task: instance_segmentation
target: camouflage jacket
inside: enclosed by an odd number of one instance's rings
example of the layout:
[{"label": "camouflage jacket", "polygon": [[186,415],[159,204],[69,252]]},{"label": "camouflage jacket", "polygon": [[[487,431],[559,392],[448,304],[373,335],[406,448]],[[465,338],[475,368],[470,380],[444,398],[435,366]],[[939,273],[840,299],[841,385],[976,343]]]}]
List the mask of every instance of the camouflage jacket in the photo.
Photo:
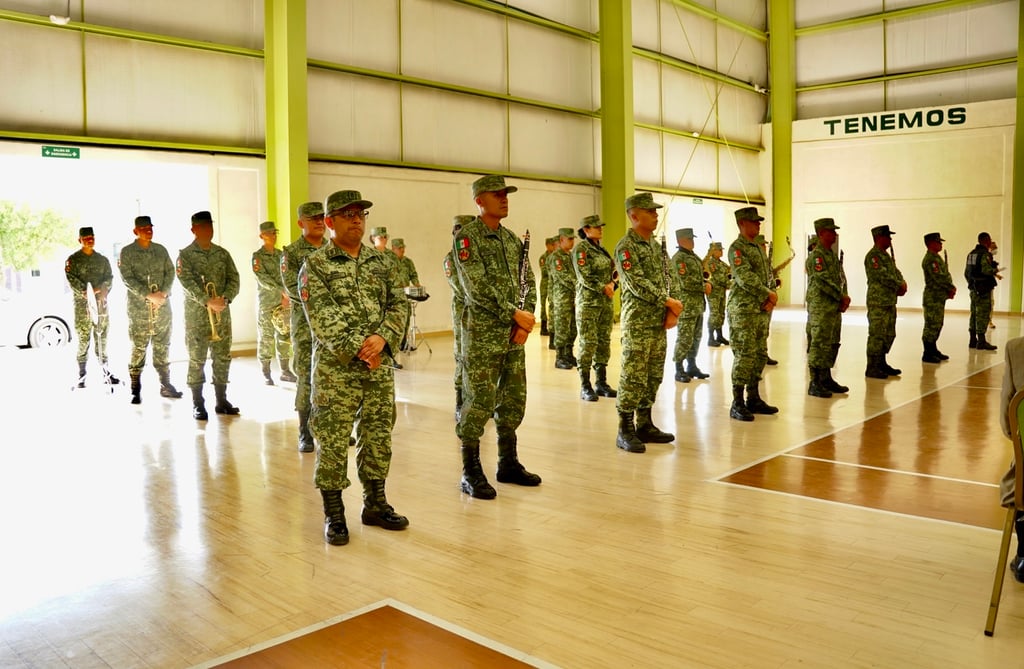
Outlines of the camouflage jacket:
[{"label": "camouflage jacket", "polygon": [[729,264],[720,259],[712,256],[707,260],[707,265],[711,276],[710,278],[713,293],[723,292],[728,289],[731,279]]},{"label": "camouflage jacket", "polygon": [[666,309],[665,302],[669,297],[679,298],[678,284],[672,277],[669,257],[654,237],[649,240],[645,240],[631,228],[615,247],[615,260],[621,283],[621,323],[624,330],[632,327],[641,328],[662,328]]},{"label": "camouflage jacket", "polygon": [[871,306],[896,306],[898,294],[904,282],[903,276],[896,266],[894,261],[888,252],[873,245],[866,255],[864,261],[867,280],[867,290],[866,305]]},{"label": "camouflage jacket", "polygon": [[395,255],[395,261],[399,271],[399,277],[400,283],[403,287],[412,285],[419,286],[419,277],[414,262],[407,256],[400,258]]},{"label": "camouflage jacket", "polygon": [[922,265],[925,281],[924,295],[929,297],[943,300],[948,299],[949,294],[955,287],[946,262],[940,254],[927,251],[922,261]]},{"label": "camouflage jacket", "polygon": [[573,260],[570,253],[558,248],[548,256],[547,263],[548,274],[551,288],[556,294],[569,293],[575,294],[576,275],[572,265]]},{"label": "camouflage jacket", "polygon": [[579,241],[574,247],[572,253],[573,264],[576,280],[576,300],[584,305],[593,304],[603,305],[611,300],[604,292],[604,287],[613,281],[613,274],[615,270],[615,264],[609,252],[600,245],[587,239]]},{"label": "camouflage jacket", "polygon": [[298,274],[306,258],[318,249],[322,247],[326,240],[318,247],[312,244],[303,237],[299,237],[295,242],[283,248],[280,263],[280,272],[284,289],[292,300],[296,301],[300,299],[298,288]]},{"label": "camouflage jacket", "polygon": [[448,284],[452,291],[452,304],[460,311],[465,307],[465,298],[462,287],[458,280],[453,251],[449,251],[446,255],[443,261],[443,268]]},{"label": "camouflage jacket", "polygon": [[546,250],[540,257],[538,262],[540,273],[540,277],[542,284],[547,283],[549,279],[547,267],[547,260],[550,254]]},{"label": "camouflage jacket", "polygon": [[998,269],[993,257],[989,250],[983,244],[979,244],[968,254],[965,270],[965,278],[968,283],[969,290],[984,294],[991,292],[997,285],[996,276]]},{"label": "camouflage jacket", "polygon": [[113,277],[111,266],[107,258],[95,250],[92,254],[86,254],[80,249],[67,258],[65,265],[65,274],[72,291],[74,302],[79,308],[85,308],[88,300],[85,296],[86,285],[90,284],[93,291],[104,290],[108,292],[112,285]]},{"label": "camouflage jacket", "polygon": [[218,297],[224,297],[228,303],[237,297],[240,286],[239,274],[231,256],[226,249],[213,243],[207,251],[194,242],[180,251],[177,261],[177,275],[186,296],[185,307],[186,314],[206,318],[206,304],[210,296],[207,290],[207,284],[213,283],[212,287]]},{"label": "camouflage jacket", "polygon": [[728,309],[734,313],[754,313],[762,311],[762,306],[774,289],[774,277],[767,256],[758,244],[745,238],[741,234],[729,247],[728,254],[733,279],[733,283],[728,301]]},{"label": "camouflage jacket", "polygon": [[817,243],[808,256],[805,262],[805,268],[808,279],[806,294],[806,301],[808,310],[831,305],[837,307],[842,300],[847,294],[847,288],[842,267],[835,252]]},{"label": "camouflage jacket", "polygon": [[690,312],[690,317],[704,311],[704,290],[703,265],[698,255],[691,250],[683,248],[679,248],[672,258],[672,264],[684,306],[684,314]]},{"label": "camouflage jacket", "polygon": [[130,313],[148,313],[148,304],[146,298],[152,292],[151,288],[154,284],[159,292],[170,293],[175,275],[175,268],[165,247],[152,241],[144,250],[137,241],[122,248],[118,262],[119,271],[128,292],[128,309]]},{"label": "camouflage jacket", "polygon": [[283,251],[276,249],[268,253],[262,246],[252,254],[252,267],[258,286],[258,304],[261,311],[273,309],[280,305],[283,291],[283,281],[280,268]]}]

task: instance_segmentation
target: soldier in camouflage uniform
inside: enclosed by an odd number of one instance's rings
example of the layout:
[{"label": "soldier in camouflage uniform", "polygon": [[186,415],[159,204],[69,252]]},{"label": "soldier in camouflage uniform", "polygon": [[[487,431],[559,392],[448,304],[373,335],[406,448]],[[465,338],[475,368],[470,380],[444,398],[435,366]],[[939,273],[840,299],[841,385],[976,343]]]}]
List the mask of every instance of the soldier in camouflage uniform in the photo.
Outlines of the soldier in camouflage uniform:
[{"label": "soldier in camouflage uniform", "polygon": [[937,341],[943,327],[946,301],[955,298],[956,289],[944,257],[939,255],[945,241],[937,231],[923,236],[927,250],[922,262],[925,284],[922,300],[924,315],[924,327],[922,335],[923,349],[922,362],[939,363],[950,358],[937,349]]},{"label": "soldier in camouflage uniform", "polygon": [[[465,297],[457,275],[454,251],[450,249],[443,261],[443,267],[447,281],[452,292],[451,303],[451,311],[453,327],[453,351],[455,366],[453,381],[455,392],[455,417],[457,423],[460,418],[464,396],[463,386],[464,364],[464,352],[462,346],[464,335],[466,306]],[[468,215],[456,215],[453,220],[452,235],[457,235],[463,225],[475,220],[476,216]]]},{"label": "soldier in camouflage uniform", "polygon": [[548,336],[550,332],[548,327],[549,315],[550,287],[550,280],[547,269],[547,260],[551,254],[556,250],[557,242],[557,237],[550,237],[545,239],[545,251],[540,257],[538,264],[540,272],[540,290],[541,312],[541,336]]},{"label": "soldier in camouflage uniform", "polygon": [[275,223],[271,221],[260,223],[260,235],[263,245],[252,254],[252,267],[258,286],[257,321],[258,355],[266,385],[274,385],[271,373],[271,364],[276,350],[281,368],[280,381],[295,382],[297,378],[290,369],[290,360],[292,353],[289,331],[275,324],[275,318],[290,320],[290,300],[283,286],[280,268],[283,251],[276,249],[277,231]]},{"label": "soldier in camouflage uniform", "polygon": [[682,298],[683,308],[677,327],[677,337],[673,358],[675,365],[675,380],[687,383],[693,378],[705,379],[710,376],[697,367],[695,359],[703,332],[703,317],[705,305],[705,297],[711,294],[712,286],[708,277],[703,277],[703,263],[694,251],[694,234],[692,228],[683,228],[676,231],[678,249],[672,259],[672,265]]},{"label": "soldier in camouflage uniform", "polygon": [[118,263],[120,274],[127,289],[127,310],[132,351],[129,363],[129,374],[131,382],[131,404],[141,404],[141,375],[145,360],[147,347],[152,343],[152,361],[160,379],[160,397],[177,399],[183,395],[171,383],[169,375],[169,353],[172,319],[171,304],[167,301],[173,282],[175,273],[174,266],[165,247],[153,241],[153,226],[150,216],[138,216],[134,223],[135,242],[122,248]]},{"label": "soldier in camouflage uniform", "polygon": [[[386,261],[392,263],[401,274],[402,269],[399,265],[398,256],[387,246],[389,239],[387,228],[383,226],[371,228],[370,233],[370,240],[375,249],[379,251],[383,254]],[[400,350],[406,350],[406,339],[408,332],[408,320],[404,330]],[[403,365],[398,362],[397,356],[392,359],[391,363],[397,369],[403,369]]]},{"label": "soldier in camouflage uniform", "polygon": [[207,357],[212,358],[212,378],[216,395],[215,413],[235,416],[241,411],[227,400],[226,394],[231,358],[232,332],[230,302],[239,295],[240,281],[236,266],[227,250],[212,242],[214,233],[212,217],[209,211],[199,211],[191,216],[192,230],[195,239],[192,244],[180,250],[176,266],[177,276],[185,293],[185,319],[186,341],[189,357],[187,381],[193,396],[193,417],[198,420],[208,420],[202,386],[206,380],[204,369]]},{"label": "soldier in camouflage uniform", "polygon": [[669,443],[675,439],[674,435],[660,430],[652,421],[652,408],[664,374],[664,366],[667,349],[667,329],[674,327],[683,309],[678,284],[673,277],[664,241],[659,245],[653,236],[658,224],[658,209],[663,206],[655,202],[651,193],[641,192],[625,199],[625,208],[631,227],[616,245],[614,255],[622,290],[621,330],[622,334],[621,372],[617,403],[619,423],[615,446],[628,452],[641,453],[646,451],[645,443]]},{"label": "soldier in camouflage uniform", "polygon": [[500,175],[487,175],[472,182],[472,195],[481,215],[462,226],[454,241],[457,275],[466,299],[465,327],[463,333],[463,347],[465,358],[462,412],[455,431],[461,442],[463,469],[460,485],[463,492],[480,499],[493,499],[497,494],[482,471],[479,449],[486,422],[493,417],[497,433],[498,457],[497,481],[525,486],[538,486],[542,477],[526,470],[518,460],[516,431],[525,414],[527,386],[524,344],[535,323],[534,311],[537,293],[533,272],[520,239],[500,222],[508,215],[508,194],[519,190],[514,186],[508,186]]},{"label": "soldier in camouflage uniform", "polygon": [[968,255],[965,270],[965,278],[969,286],[971,307],[970,320],[970,338],[969,347],[981,350],[997,350],[996,346],[987,341],[986,334],[991,319],[992,305],[992,293],[997,284],[998,269],[991,252],[994,243],[988,232],[983,232],[978,235],[978,244]]},{"label": "soldier in camouflage uniform", "polygon": [[728,302],[728,314],[734,358],[731,375],[733,391],[733,400],[730,410],[730,418],[743,421],[753,421],[755,414],[773,414],[778,412],[778,408],[767,404],[759,395],[759,382],[768,359],[767,342],[771,312],[778,301],[772,268],[764,251],[757,242],[763,217],[758,214],[756,207],[743,207],[733,212],[740,233],[729,249],[733,283]]},{"label": "soldier in camouflage uniform", "polygon": [[[112,285],[113,276],[110,264],[106,257],[95,251],[95,235],[92,227],[82,227],[79,231],[80,249],[67,258],[65,265],[66,278],[72,290],[76,333],[78,338],[77,360],[78,364],[78,388],[85,388],[86,370],[90,340],[94,343],[94,350],[104,375],[104,383],[116,385],[120,381],[109,372],[107,352],[107,334],[109,326],[107,296]],[[94,293],[97,313],[91,317],[88,296],[89,289]]]},{"label": "soldier in camouflage uniform", "polygon": [[345,545],[349,538],[341,492],[351,484],[347,474],[349,436],[356,430],[356,465],[363,492],[362,524],[400,531],[410,524],[407,518],[396,513],[385,497],[385,482],[392,458],[391,435],[396,416],[394,397],[394,369],[388,362],[399,346],[410,307],[399,281],[397,266],[379,251],[362,243],[366,219],[373,202],[363,199],[359,191],[345,190],[332,193],[324,202],[325,223],[332,231],[331,241],[307,257],[299,273],[300,296],[314,337],[311,428],[319,447],[314,480],[322,495],[325,517],[324,539],[331,545]]},{"label": "soldier in camouflage uniform", "polygon": [[[580,340],[579,372],[581,380],[581,399],[585,401],[597,401],[599,397],[616,397],[617,393],[607,382],[607,364],[610,357],[610,338],[613,321],[613,295],[617,286],[614,261],[609,253],[601,244],[605,224],[597,214],[582,218],[579,234],[582,241],[574,246],[572,254],[572,266],[575,272],[576,282],[575,308]],[[592,387],[590,379],[591,366],[595,369],[596,383]]]},{"label": "soldier in camouflage uniform", "polygon": [[866,377],[881,379],[902,374],[900,370],[889,366],[885,358],[895,340],[896,306],[898,297],[906,293],[907,285],[890,253],[892,232],[887,224],[871,229],[874,244],[865,256],[865,270],[867,278],[867,314],[869,326],[866,350],[867,358]]},{"label": "soldier in camouflage uniform", "polygon": [[417,287],[421,285],[415,265],[411,258],[405,255],[405,246],[404,239],[400,238],[396,238],[392,240],[392,248],[398,265],[400,282],[403,287],[410,286]]},{"label": "soldier in camouflage uniform", "polygon": [[722,262],[723,248],[721,242],[712,242],[704,261],[705,270],[710,275],[711,293],[707,295],[708,311],[708,347],[715,347],[731,344],[723,335],[722,328],[725,322],[726,306],[726,295],[731,279],[728,263]]},{"label": "soldier in camouflage uniform", "polygon": [[847,393],[849,388],[839,384],[831,377],[831,370],[835,365],[840,345],[842,318],[850,303],[845,274],[833,247],[838,239],[837,226],[832,218],[822,218],[814,221],[817,242],[804,263],[808,279],[805,302],[808,314],[808,361],[811,377],[807,395],[825,398],[831,397],[833,393]]},{"label": "soldier in camouflage uniform", "polygon": [[552,292],[554,340],[556,353],[555,367],[559,369],[573,369],[578,363],[573,353],[573,349],[578,332],[575,311],[576,275],[573,269],[571,252],[575,242],[575,235],[572,228],[560,228],[558,247],[547,259],[547,268]]},{"label": "soldier in camouflage uniform", "polygon": [[296,387],[295,409],[298,414],[298,451],[303,452],[313,452],[315,448],[314,439],[309,429],[309,421],[311,409],[311,379],[313,342],[308,320],[303,309],[299,307],[300,297],[298,286],[298,274],[306,258],[323,245],[326,229],[323,206],[321,202],[306,202],[297,208],[298,222],[302,235],[295,241],[283,249],[280,270],[283,284],[291,302],[297,306],[290,310],[291,324],[290,328],[295,370],[297,376]]}]

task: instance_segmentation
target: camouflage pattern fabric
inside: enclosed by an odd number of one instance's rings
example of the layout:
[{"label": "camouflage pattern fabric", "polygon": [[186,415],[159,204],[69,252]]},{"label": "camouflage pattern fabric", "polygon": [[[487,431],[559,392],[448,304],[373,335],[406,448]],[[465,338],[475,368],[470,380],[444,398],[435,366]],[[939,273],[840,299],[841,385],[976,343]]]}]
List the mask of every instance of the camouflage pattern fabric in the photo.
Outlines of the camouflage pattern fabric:
[{"label": "camouflage pattern fabric", "polygon": [[808,315],[807,329],[808,337],[808,365],[812,368],[832,369],[840,344],[842,320],[841,303],[846,294],[844,287],[843,271],[840,265],[838,257],[834,251],[818,243],[808,255],[805,264],[808,281],[805,301]]},{"label": "camouflage pattern fabric", "polygon": [[262,246],[252,254],[252,269],[257,282],[257,332],[258,338],[257,357],[260,362],[268,362],[276,356],[287,360],[292,354],[290,335],[278,332],[273,323],[272,316],[275,309],[281,305],[283,283],[280,268],[283,251],[276,249],[269,252]]},{"label": "camouflage pattern fabric", "polygon": [[212,383],[219,385],[228,383],[232,337],[230,305],[221,312],[217,331],[220,341],[211,341],[212,331],[206,302],[209,298],[206,287],[206,283],[212,283],[217,296],[224,297],[229,303],[238,296],[240,285],[239,274],[232,258],[224,248],[213,243],[207,251],[194,242],[179,252],[176,265],[178,279],[185,293],[185,326],[189,363],[186,383],[190,386],[202,385],[206,380],[204,368],[208,357],[212,359]]},{"label": "camouflage pattern fabric", "polygon": [[679,362],[697,355],[699,344],[703,334],[703,319],[705,303],[703,264],[699,256],[691,250],[680,247],[672,258],[672,268],[682,296],[683,310],[677,325],[677,337],[673,357],[674,362]]},{"label": "camouflage pattern fabric", "polygon": [[453,351],[455,366],[453,381],[454,388],[458,391],[462,389],[462,382],[464,371],[464,352],[462,347],[464,334],[466,305],[464,293],[458,279],[454,253],[450,250],[443,260],[443,268],[449,286],[452,292],[451,303],[451,313],[453,328]]},{"label": "camouflage pattern fabric", "polygon": [[928,342],[937,342],[944,324],[944,317],[946,302],[950,298],[950,294],[955,288],[946,262],[940,254],[929,251],[923,256],[922,265],[925,281],[925,286],[922,298],[922,305],[924,313],[924,326],[922,334],[922,340]]},{"label": "camouflage pattern fabric", "polygon": [[770,315],[761,308],[773,291],[774,279],[768,259],[760,245],[740,235],[729,247],[728,254],[733,279],[733,283],[728,300],[728,317],[732,351],[734,356],[731,373],[732,385],[752,385],[758,383],[768,358],[767,349]]},{"label": "camouflage pattern fabric", "polygon": [[981,293],[973,290],[969,292],[970,300],[970,318],[969,322],[970,326],[975,333],[982,334],[986,334],[991,320],[991,315],[993,308],[992,291]]},{"label": "camouflage pattern fabric", "polygon": [[884,355],[888,353],[895,339],[896,309],[898,294],[904,281],[903,276],[896,266],[890,254],[876,246],[872,246],[865,257],[865,267],[867,278],[867,313],[869,326],[866,350],[868,357]]},{"label": "camouflage pattern fabric", "polygon": [[310,407],[313,339],[304,309],[300,307],[301,301],[298,286],[298,274],[306,258],[320,247],[315,246],[303,237],[299,237],[296,241],[285,247],[282,251],[280,271],[283,285],[292,302],[290,335],[293,354],[292,368],[297,378],[296,385],[295,409],[300,412],[310,412]]},{"label": "camouflage pattern fabric", "polygon": [[576,274],[572,265],[573,261],[570,253],[558,248],[550,254],[547,261],[553,309],[553,319],[554,341],[556,348],[569,347],[573,346],[576,340],[578,332],[575,312]]},{"label": "camouflage pattern fabric", "polygon": [[613,301],[604,292],[604,287],[611,282],[615,266],[611,255],[599,244],[588,239],[577,242],[572,251],[572,264],[576,278],[575,315],[579,327],[580,353],[578,361],[578,371],[588,373],[594,365],[607,365],[610,357],[610,338],[613,321]]},{"label": "camouflage pattern fabric", "polygon": [[988,249],[983,244],[978,244],[968,256],[965,273],[968,283],[971,307],[970,326],[973,331],[980,334],[986,333],[991,319],[992,305],[992,292],[997,284],[995,276],[998,270],[994,258]]},{"label": "camouflage pattern fabric", "polygon": [[419,277],[414,262],[407,256],[399,258],[395,254],[395,260],[398,267],[400,285],[404,287],[412,285],[419,285]]},{"label": "camouflage pattern fabric", "polygon": [[[463,225],[453,243],[456,271],[466,299],[465,327],[463,331],[463,347],[465,359],[462,414],[455,431],[461,440],[478,440],[483,433],[486,422],[493,416],[499,434],[509,434],[517,429],[525,414],[527,386],[524,347],[510,340],[519,296],[519,262],[522,246],[520,239],[504,225],[492,231],[480,218]],[[532,267],[527,263],[527,295],[523,310],[534,313],[537,293]]]},{"label": "camouflage pattern fabric", "polygon": [[548,307],[550,287],[550,281],[547,270],[546,262],[550,254],[546,251],[541,255],[538,263],[540,271],[540,299],[541,307],[540,316],[541,320],[545,322],[549,320],[549,312]]},{"label": "camouflage pattern fabric", "polygon": [[86,254],[80,249],[67,258],[65,265],[66,278],[72,290],[76,334],[78,339],[77,360],[81,364],[87,361],[90,341],[94,342],[94,351],[100,363],[107,364],[107,337],[109,326],[108,304],[106,300],[97,299],[98,312],[97,323],[93,324],[88,312],[88,301],[85,295],[87,284],[91,290],[102,290],[108,292],[114,280],[110,264],[106,257],[95,251],[91,254]]},{"label": "camouflage pattern fabric", "polygon": [[720,259],[712,256],[708,261],[708,268],[711,276],[712,292],[706,298],[708,306],[708,327],[714,329],[720,329],[725,325],[726,303],[726,294],[730,281],[730,274],[729,265]]},{"label": "camouflage pattern fabric", "polygon": [[127,313],[132,350],[128,367],[131,375],[139,374],[144,367],[147,347],[152,344],[152,363],[157,370],[166,372],[169,367],[169,353],[172,318],[171,304],[169,300],[155,310],[151,318],[150,304],[146,298],[152,291],[150,286],[155,286],[158,291],[170,294],[175,274],[174,266],[165,247],[152,241],[145,249],[136,241],[122,248],[118,263],[119,271],[127,290]]},{"label": "camouflage pattern fabric", "polygon": [[[309,255],[298,274],[299,294],[313,337],[312,407],[309,425],[318,447],[314,477],[315,486],[328,490],[343,490],[351,484],[347,474],[349,439],[355,427],[357,472],[361,482],[386,479],[391,461],[391,434],[395,420],[393,353],[399,349],[410,307],[399,282],[397,264],[387,260],[383,253],[367,245],[360,245],[358,257],[353,257],[333,243],[326,243],[321,249]],[[366,339],[375,333],[387,342],[381,354],[381,365],[372,370],[356,355]]]}]

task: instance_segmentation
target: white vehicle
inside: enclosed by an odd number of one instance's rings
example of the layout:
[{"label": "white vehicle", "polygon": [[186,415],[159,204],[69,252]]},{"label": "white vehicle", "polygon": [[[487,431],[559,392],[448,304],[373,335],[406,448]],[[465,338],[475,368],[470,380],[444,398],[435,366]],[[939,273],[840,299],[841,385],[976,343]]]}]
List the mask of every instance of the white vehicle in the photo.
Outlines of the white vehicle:
[{"label": "white vehicle", "polygon": [[17,293],[0,287],[0,345],[7,345],[36,348],[47,348],[62,347],[70,342],[74,323],[71,296],[67,293],[41,295],[41,291],[33,291],[29,293]]}]

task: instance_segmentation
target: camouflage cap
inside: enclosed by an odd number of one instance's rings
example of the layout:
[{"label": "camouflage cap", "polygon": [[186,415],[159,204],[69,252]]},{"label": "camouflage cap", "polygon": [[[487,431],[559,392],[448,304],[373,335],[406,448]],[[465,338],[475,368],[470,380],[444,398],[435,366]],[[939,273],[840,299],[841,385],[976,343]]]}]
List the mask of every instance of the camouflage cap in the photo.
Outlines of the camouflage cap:
[{"label": "camouflage cap", "polygon": [[765,220],[762,216],[759,215],[756,207],[745,207],[735,210],[734,215],[737,223],[744,220],[758,222]]},{"label": "camouflage cap", "polygon": [[818,243],[818,237],[816,234],[808,235],[808,251],[811,251]]},{"label": "camouflage cap", "polygon": [[548,244],[554,245],[558,243],[559,237],[557,236],[553,236],[545,239],[545,243]]},{"label": "camouflage cap", "polygon": [[372,202],[363,199],[360,192],[353,190],[341,190],[333,193],[328,196],[324,203],[324,210],[327,215],[352,205],[356,205],[366,209],[373,206]]},{"label": "camouflage cap", "polygon": [[80,227],[78,236],[81,238],[86,237],[94,236],[94,232],[92,227]]},{"label": "camouflage cap", "polygon": [[721,242],[713,241],[710,245],[709,250],[723,250],[723,247]]},{"label": "camouflage cap", "polygon": [[871,233],[873,237],[883,236],[884,237],[891,237],[895,232],[891,231],[888,225],[880,225],[882,226],[877,226],[871,229]]},{"label": "camouflage cap", "polygon": [[692,228],[683,228],[681,229],[677,229],[675,233],[677,241],[684,239],[694,240],[694,233]]},{"label": "camouflage cap", "polygon": [[324,208],[322,203],[318,201],[312,201],[301,204],[297,209],[297,214],[298,218],[313,218],[324,214]]},{"label": "camouflage cap", "polygon": [[575,236],[575,231],[571,228],[566,227],[564,228],[559,228],[559,237],[566,237],[571,238]]},{"label": "camouflage cap", "polygon": [[824,230],[840,230],[839,226],[836,226],[833,218],[819,218],[813,222],[815,231],[818,232]]},{"label": "camouflage cap", "polygon": [[472,187],[473,198],[484,192],[497,192],[504,191],[507,193],[517,192],[518,188],[514,186],[505,185],[504,177],[500,175],[489,175],[479,178],[473,182]]},{"label": "camouflage cap", "polygon": [[580,222],[581,227],[602,227],[606,225],[602,220],[601,222],[600,216],[595,214],[596,215],[585,216]]},{"label": "camouflage cap", "polygon": [[633,208],[637,208],[651,210],[664,207],[654,201],[652,193],[648,192],[641,192],[628,197],[625,201],[625,210],[628,211]]},{"label": "camouflage cap", "polygon": [[153,225],[150,216],[146,215],[139,215],[134,220],[134,227],[143,227],[147,226],[152,227]]},{"label": "camouflage cap", "polygon": [[404,238],[393,238],[391,241],[392,248],[405,248]]},{"label": "camouflage cap", "polygon": [[212,214],[208,211],[205,210],[197,212],[191,216],[191,224],[206,223],[213,223]]},{"label": "camouflage cap", "polygon": [[383,226],[379,226],[370,229],[369,235],[372,237],[388,237],[388,233],[387,228]]},{"label": "camouflage cap", "polygon": [[272,221],[265,221],[260,224],[259,228],[260,232],[271,232],[269,231],[277,232],[276,224]]},{"label": "camouflage cap", "polygon": [[924,235],[924,240],[925,244],[933,242],[945,242],[946,240],[942,238],[940,232],[932,232]]}]

